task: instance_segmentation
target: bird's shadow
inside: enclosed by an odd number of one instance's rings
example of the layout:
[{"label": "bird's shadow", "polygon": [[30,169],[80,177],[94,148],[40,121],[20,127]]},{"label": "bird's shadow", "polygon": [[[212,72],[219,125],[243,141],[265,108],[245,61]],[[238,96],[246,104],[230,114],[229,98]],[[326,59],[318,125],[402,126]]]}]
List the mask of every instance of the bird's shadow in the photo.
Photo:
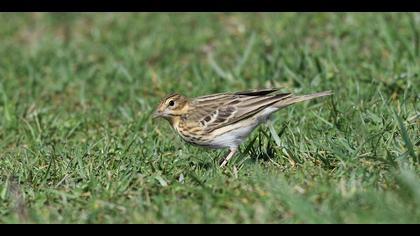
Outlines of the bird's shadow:
[{"label": "bird's shadow", "polygon": [[[240,148],[236,157],[235,157],[230,161],[242,165],[245,161],[252,162],[264,161],[269,161],[278,157],[279,153],[278,154],[279,149],[276,145],[272,137],[271,133],[267,132],[264,128],[260,127],[257,132],[259,133],[243,148]],[[220,162],[226,154],[226,151],[222,151],[211,160],[202,160],[195,162],[189,163],[201,169],[208,170],[220,166]],[[282,128],[278,134],[280,138],[283,134],[287,127],[287,123],[285,123]],[[247,155],[251,158],[246,158]]]},{"label": "bird's shadow", "polygon": [[[258,130],[258,134],[246,145],[244,150],[240,152],[240,159],[244,159],[245,154],[246,155],[250,156],[249,161],[255,162],[262,161],[269,161],[275,158],[279,155],[279,148],[272,137],[271,133],[267,132],[264,128],[260,127]],[[279,132],[277,137],[281,137],[284,133],[287,127],[287,123],[285,123]]]}]

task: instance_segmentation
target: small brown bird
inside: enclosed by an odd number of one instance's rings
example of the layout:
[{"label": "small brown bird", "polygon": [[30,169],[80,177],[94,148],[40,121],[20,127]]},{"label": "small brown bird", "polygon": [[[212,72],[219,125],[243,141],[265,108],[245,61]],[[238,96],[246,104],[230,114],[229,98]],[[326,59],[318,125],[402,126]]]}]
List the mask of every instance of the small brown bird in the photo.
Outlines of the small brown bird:
[{"label": "small brown bird", "polygon": [[223,167],[235,153],[240,143],[260,124],[266,121],[271,114],[289,105],[299,102],[319,97],[331,95],[330,91],[323,92],[300,96],[296,96],[289,93],[280,93],[276,94],[277,89],[265,89],[257,90],[228,93],[221,93],[198,97],[190,99],[179,94],[175,93],[163,97],[152,118],[162,117],[166,119],[181,137],[185,141],[195,145],[212,148],[228,148],[230,149],[226,156],[222,159],[220,167]]}]

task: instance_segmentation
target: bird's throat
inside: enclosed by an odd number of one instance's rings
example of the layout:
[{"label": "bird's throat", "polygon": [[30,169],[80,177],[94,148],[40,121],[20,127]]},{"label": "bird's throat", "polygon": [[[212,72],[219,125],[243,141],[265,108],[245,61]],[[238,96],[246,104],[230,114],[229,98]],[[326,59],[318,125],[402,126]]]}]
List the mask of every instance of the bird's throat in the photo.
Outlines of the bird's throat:
[{"label": "bird's throat", "polygon": [[173,128],[174,128],[178,127],[180,120],[180,116],[171,116],[166,118]]}]

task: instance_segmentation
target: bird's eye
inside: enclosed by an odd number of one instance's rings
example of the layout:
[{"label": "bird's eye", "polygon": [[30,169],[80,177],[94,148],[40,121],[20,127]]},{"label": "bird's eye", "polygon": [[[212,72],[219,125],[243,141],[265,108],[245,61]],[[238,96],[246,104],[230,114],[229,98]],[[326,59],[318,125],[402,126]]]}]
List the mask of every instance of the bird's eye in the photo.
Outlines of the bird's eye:
[{"label": "bird's eye", "polygon": [[169,106],[173,107],[175,104],[176,103],[172,100],[170,100],[168,104],[169,104]]}]

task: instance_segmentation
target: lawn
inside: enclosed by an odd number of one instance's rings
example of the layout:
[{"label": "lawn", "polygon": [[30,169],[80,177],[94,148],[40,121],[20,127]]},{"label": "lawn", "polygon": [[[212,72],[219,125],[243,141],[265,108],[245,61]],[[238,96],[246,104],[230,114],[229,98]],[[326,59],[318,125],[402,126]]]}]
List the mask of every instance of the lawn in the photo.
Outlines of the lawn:
[{"label": "lawn", "polygon": [[[420,223],[420,13],[375,14],[371,13],[332,14],[286,13],[255,14],[143,13],[139,14],[111,13],[58,14],[36,13],[1,13],[0,22],[0,223]],[[281,139],[281,146],[276,145],[267,127],[261,125],[241,146],[239,152],[224,169],[218,168],[218,162],[226,150],[210,150],[185,144],[164,120],[152,120],[151,115],[162,96],[175,91],[190,97],[220,92],[246,90],[273,87],[299,94],[333,90],[333,96],[293,105],[275,114],[272,119]]]}]

